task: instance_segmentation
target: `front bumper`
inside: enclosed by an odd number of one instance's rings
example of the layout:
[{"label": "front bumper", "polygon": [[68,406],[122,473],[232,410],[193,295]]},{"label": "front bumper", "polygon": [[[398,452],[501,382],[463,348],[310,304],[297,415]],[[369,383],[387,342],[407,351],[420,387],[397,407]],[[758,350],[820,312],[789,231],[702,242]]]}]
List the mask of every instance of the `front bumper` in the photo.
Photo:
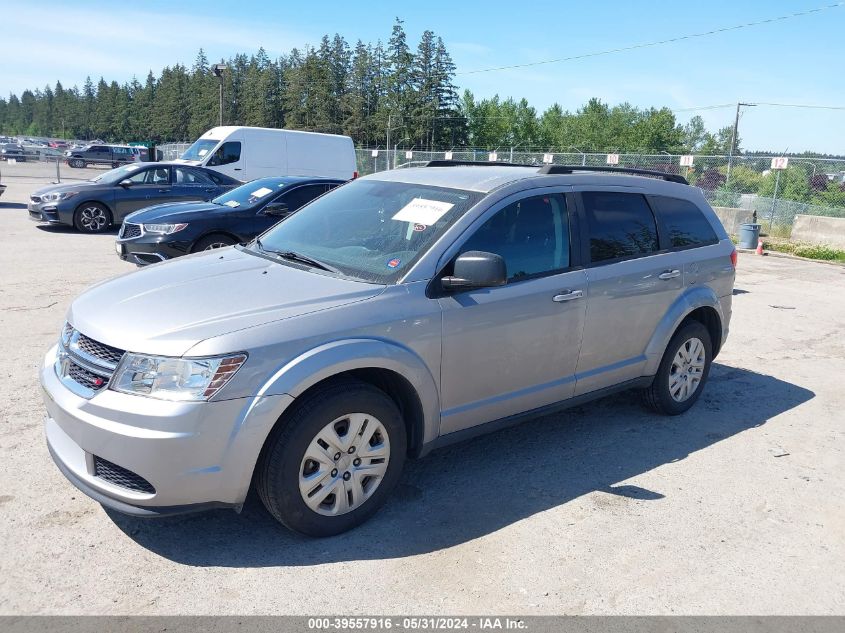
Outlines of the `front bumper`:
[{"label": "front bumper", "polygon": [[54,224],[72,224],[73,210],[69,210],[61,208],[59,203],[55,202],[42,202],[36,203],[29,199],[27,207],[30,219],[37,222],[46,222]]},{"label": "front bumper", "polygon": [[145,234],[139,237],[124,240],[119,238],[114,242],[117,255],[124,261],[143,266],[187,255],[191,244],[190,240],[176,241],[170,236],[164,235]]},{"label": "front bumper", "polygon": [[[47,414],[45,429],[48,447],[58,467],[76,487],[102,504],[122,512],[140,516],[154,516],[202,510],[215,507],[240,507],[246,497],[258,455],[269,432],[292,398],[284,395],[205,402],[172,402],[120,393],[106,389],[87,399],[74,394],[61,383],[54,369],[56,347],[46,355],[40,374]],[[148,480],[154,490],[146,492],[117,485],[96,475],[95,461],[98,457]]]}]

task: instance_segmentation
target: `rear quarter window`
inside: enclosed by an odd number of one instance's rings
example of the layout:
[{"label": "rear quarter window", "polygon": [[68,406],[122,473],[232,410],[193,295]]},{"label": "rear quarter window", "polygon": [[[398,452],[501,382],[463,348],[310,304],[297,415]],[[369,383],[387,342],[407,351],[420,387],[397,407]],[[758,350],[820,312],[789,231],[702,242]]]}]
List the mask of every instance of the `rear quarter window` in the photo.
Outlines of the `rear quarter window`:
[{"label": "rear quarter window", "polygon": [[659,250],[658,234],[654,216],[644,196],[640,194],[613,192],[592,192],[586,191],[581,194],[587,218],[590,250],[590,259],[592,263],[646,256]]},{"label": "rear quarter window", "polygon": [[652,196],[652,202],[664,225],[671,248],[687,248],[718,243],[718,238],[713,228],[699,207],[691,201],[687,200],[662,196]]}]

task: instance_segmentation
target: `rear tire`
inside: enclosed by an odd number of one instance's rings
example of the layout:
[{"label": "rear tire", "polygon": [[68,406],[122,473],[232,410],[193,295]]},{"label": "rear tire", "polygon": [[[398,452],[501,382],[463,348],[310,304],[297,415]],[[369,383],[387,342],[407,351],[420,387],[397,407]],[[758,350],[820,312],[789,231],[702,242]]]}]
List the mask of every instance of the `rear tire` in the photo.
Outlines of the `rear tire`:
[{"label": "rear tire", "polygon": [[383,504],[399,481],[406,454],[406,431],[400,412],[391,398],[370,384],[355,380],[329,382],[304,397],[276,427],[268,439],[256,468],[256,489],[262,502],[272,516],[288,528],[309,536],[322,537],[339,534],[359,525],[371,517]]},{"label": "rear tire", "polygon": [[679,415],[692,407],[700,396],[707,381],[712,360],[712,342],[708,329],[698,321],[688,321],[674,334],[667,347],[657,372],[651,385],[642,391],[645,404],[655,411],[665,415]]},{"label": "rear tire", "polygon": [[79,231],[85,233],[100,233],[108,230],[112,223],[112,219],[110,211],[102,204],[94,202],[87,202],[79,206],[75,211],[73,220],[75,228]]}]

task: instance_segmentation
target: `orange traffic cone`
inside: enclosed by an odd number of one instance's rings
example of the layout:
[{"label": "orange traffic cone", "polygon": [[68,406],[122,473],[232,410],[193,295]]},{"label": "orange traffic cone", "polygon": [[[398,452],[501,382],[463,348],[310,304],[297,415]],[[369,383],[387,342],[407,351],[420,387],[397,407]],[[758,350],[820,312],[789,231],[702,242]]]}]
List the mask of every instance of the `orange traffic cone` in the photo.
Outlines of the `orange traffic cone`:
[{"label": "orange traffic cone", "polygon": [[758,255],[762,255],[764,254],[763,249],[763,242],[762,238],[758,238],[758,244],[756,250],[756,254]]}]

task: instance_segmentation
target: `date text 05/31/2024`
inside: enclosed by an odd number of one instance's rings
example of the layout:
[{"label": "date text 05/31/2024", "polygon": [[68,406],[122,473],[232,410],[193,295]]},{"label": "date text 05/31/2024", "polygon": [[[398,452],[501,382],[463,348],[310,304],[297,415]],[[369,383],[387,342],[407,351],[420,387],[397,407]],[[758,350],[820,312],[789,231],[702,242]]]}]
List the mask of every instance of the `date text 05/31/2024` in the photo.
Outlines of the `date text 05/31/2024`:
[{"label": "date text 05/31/2024", "polygon": [[358,617],[317,617],[308,619],[308,629],[319,630],[434,630],[527,630],[527,623],[519,618],[497,617]]}]

